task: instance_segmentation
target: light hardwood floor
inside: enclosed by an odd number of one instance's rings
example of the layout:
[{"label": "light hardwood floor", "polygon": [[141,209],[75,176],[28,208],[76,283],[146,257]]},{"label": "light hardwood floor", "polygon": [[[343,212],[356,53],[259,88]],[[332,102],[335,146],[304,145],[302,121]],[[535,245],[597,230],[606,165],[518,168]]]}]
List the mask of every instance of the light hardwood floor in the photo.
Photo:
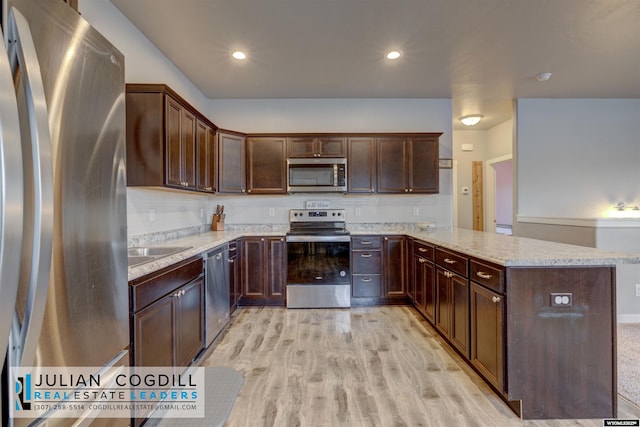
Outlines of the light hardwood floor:
[{"label": "light hardwood floor", "polygon": [[[369,308],[288,310],[283,308],[244,308],[237,311],[230,326],[203,357],[203,366],[225,366],[241,371],[245,381],[228,420],[227,426],[511,426],[603,426],[602,420],[563,420],[521,421],[465,363],[447,346],[433,329],[411,307],[386,307]],[[640,410],[619,399],[619,418],[640,418]]]}]

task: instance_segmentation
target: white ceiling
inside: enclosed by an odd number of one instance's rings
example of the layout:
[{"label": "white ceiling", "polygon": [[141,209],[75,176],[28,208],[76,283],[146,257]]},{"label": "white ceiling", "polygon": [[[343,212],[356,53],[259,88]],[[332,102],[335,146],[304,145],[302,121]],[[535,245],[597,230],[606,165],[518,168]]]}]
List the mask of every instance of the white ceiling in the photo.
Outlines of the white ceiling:
[{"label": "white ceiling", "polygon": [[[182,0],[110,0],[114,5],[135,25],[209,98],[452,98],[455,129],[466,128],[455,120],[462,115],[480,112],[486,119],[473,129],[487,129],[510,118],[513,98],[640,98],[640,0]],[[394,63],[384,58],[384,53],[392,49],[402,50],[403,56]],[[246,51],[249,57],[243,62],[233,61],[229,53],[238,49]],[[553,72],[552,78],[543,84],[534,78],[540,72]]]}]

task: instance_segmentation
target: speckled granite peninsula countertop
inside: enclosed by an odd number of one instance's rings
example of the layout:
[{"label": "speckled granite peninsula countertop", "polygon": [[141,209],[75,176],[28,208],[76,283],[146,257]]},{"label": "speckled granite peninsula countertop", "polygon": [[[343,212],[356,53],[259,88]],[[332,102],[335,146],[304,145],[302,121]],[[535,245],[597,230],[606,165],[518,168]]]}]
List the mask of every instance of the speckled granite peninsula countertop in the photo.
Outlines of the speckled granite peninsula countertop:
[{"label": "speckled granite peninsula countertop", "polygon": [[[382,225],[378,227],[369,225],[365,227],[350,227],[351,235],[382,235],[403,234],[438,246],[456,251],[504,266],[570,266],[632,264],[640,264],[640,254],[630,254],[600,250],[592,248],[469,230],[465,229],[438,229],[427,231],[420,231],[412,226],[402,225]],[[209,250],[243,236],[285,236],[286,229],[274,231],[250,227],[246,229],[215,232],[208,231],[187,237],[164,241],[157,241],[146,246],[177,246],[190,248],[176,254],[133,267],[128,268],[128,280],[132,280],[180,261]]]}]

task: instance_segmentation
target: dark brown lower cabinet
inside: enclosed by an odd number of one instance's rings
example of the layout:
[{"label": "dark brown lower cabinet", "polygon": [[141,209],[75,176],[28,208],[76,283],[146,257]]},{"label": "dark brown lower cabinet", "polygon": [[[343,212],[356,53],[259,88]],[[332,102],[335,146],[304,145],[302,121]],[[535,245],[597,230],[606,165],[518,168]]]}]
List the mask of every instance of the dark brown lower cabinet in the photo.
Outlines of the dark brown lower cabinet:
[{"label": "dark brown lower cabinet", "polygon": [[435,267],[432,261],[415,253],[413,258],[414,296],[414,305],[424,316],[431,324],[435,323],[435,302],[436,298],[435,281]]},{"label": "dark brown lower cabinet", "polygon": [[470,302],[471,354],[470,361],[486,380],[490,383],[501,393],[505,393],[504,374],[505,351],[504,344],[504,325],[505,305],[504,296],[475,283],[471,282],[470,289],[471,295]]},{"label": "dark brown lower cabinet", "polygon": [[[130,296],[130,307],[131,365],[152,367],[159,366],[174,367],[179,373],[195,359],[204,347],[204,287],[203,262],[201,257],[194,257],[129,282]],[[134,426],[140,426],[145,421],[146,413],[137,413],[133,421]]]},{"label": "dark brown lower cabinet", "polygon": [[436,307],[435,326],[464,357],[469,358],[469,280],[438,266],[436,270]]},{"label": "dark brown lower cabinet", "polygon": [[241,296],[241,287],[240,274],[241,270],[240,253],[241,243],[239,239],[229,243],[229,265],[230,293],[230,308],[232,313],[237,307],[238,301]]},{"label": "dark brown lower cabinet", "polygon": [[239,301],[239,305],[286,305],[286,245],[284,237],[275,237],[251,236],[242,239],[241,264],[242,295]]},{"label": "dark brown lower cabinet", "polygon": [[383,239],[383,245],[382,249],[383,261],[382,272],[383,270],[383,289],[385,297],[398,297],[405,298],[407,294],[407,269],[406,265],[407,261],[407,238],[404,236],[385,236]]}]

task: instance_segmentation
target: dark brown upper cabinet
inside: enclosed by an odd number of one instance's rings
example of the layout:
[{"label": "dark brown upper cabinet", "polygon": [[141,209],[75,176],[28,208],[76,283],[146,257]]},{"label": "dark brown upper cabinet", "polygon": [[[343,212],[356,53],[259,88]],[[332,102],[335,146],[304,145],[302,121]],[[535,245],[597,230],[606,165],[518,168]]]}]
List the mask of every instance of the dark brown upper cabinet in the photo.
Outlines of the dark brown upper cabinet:
[{"label": "dark brown upper cabinet", "polygon": [[339,136],[318,136],[311,135],[307,136],[299,136],[287,138],[287,157],[292,158],[326,157],[333,158],[342,158],[346,157],[346,138]]},{"label": "dark brown upper cabinet", "polygon": [[202,120],[198,119],[196,123],[196,145],[197,175],[196,186],[197,190],[205,192],[214,193],[216,189],[217,182],[216,167],[217,160],[216,155],[216,133],[214,129]]},{"label": "dark brown upper cabinet", "polygon": [[252,194],[287,194],[286,154],[286,138],[282,137],[249,137],[246,142],[247,170],[247,193]]},{"label": "dark brown upper cabinet", "polygon": [[219,130],[217,135],[218,153],[218,192],[223,193],[246,193],[245,155],[246,147],[246,135],[229,131]]},{"label": "dark brown upper cabinet", "polygon": [[376,193],[376,141],[374,137],[350,137],[347,143],[348,149],[347,176],[348,193]]},{"label": "dark brown upper cabinet", "polygon": [[201,115],[183,99],[166,85],[156,84],[127,84],[126,89],[126,111],[127,186],[145,186],[166,187],[208,192],[215,191],[210,171],[203,170],[215,165],[214,150],[205,149],[210,142],[205,143],[200,139],[208,132],[215,132],[216,126]]},{"label": "dark brown upper cabinet", "polygon": [[423,134],[412,136],[394,136],[377,138],[377,193],[439,193],[439,173],[438,164],[439,134]]}]

